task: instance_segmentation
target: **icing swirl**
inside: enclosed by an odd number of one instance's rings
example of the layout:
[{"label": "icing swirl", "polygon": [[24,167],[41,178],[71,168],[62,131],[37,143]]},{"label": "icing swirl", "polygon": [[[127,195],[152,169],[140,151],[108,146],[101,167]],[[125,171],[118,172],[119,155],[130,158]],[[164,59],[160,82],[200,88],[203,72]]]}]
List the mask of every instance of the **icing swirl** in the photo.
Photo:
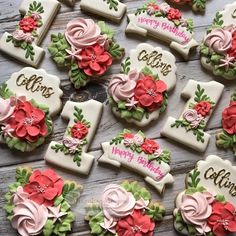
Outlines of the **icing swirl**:
[{"label": "icing swirl", "polygon": [[0,97],[0,123],[4,122],[12,115],[14,111],[15,105],[12,99],[7,99],[5,100]]},{"label": "icing swirl", "polygon": [[26,199],[26,200],[17,204],[13,211],[14,213],[11,223],[12,223],[12,227],[18,230],[19,234],[22,236],[31,236],[40,234],[43,229],[44,225],[45,225],[48,218],[48,212],[47,208],[43,205],[39,205],[36,203],[28,199]]},{"label": "icing swirl", "polygon": [[111,220],[116,221],[132,213],[134,209],[136,202],[136,201],[132,193],[126,191],[125,189],[118,185],[114,184],[109,184],[104,190],[102,198],[102,207],[104,215],[108,220],[113,219]]},{"label": "icing swirl", "polygon": [[20,186],[16,189],[18,190],[13,194],[12,203],[13,201],[14,205],[16,205],[23,202],[27,199],[28,199],[29,195],[26,191],[25,193],[22,186]]},{"label": "icing swirl", "polygon": [[214,199],[211,193],[207,192],[197,192],[192,195],[183,195],[182,200],[182,202],[180,206],[180,211],[184,221],[188,224],[193,224],[198,232],[201,234],[204,234],[211,231],[210,227],[207,224],[207,220],[210,216],[212,212],[212,208],[211,204],[214,200]]},{"label": "icing swirl", "polygon": [[207,46],[212,50],[216,52],[221,54],[225,54],[231,47],[232,43],[232,33],[229,31],[225,29],[214,29],[205,37],[204,41]]},{"label": "icing swirl", "polygon": [[191,127],[193,128],[197,128],[201,122],[204,118],[202,115],[198,114],[196,110],[190,109],[186,110],[183,114],[183,118],[190,123]]},{"label": "icing swirl", "polygon": [[90,19],[77,18],[75,19],[70,21],[67,25],[66,31],[65,32],[65,36],[68,42],[71,46],[72,48],[80,51],[81,50],[86,47],[98,44],[101,46],[105,46],[107,42],[106,38],[102,35],[101,36],[101,31],[94,21]]},{"label": "icing swirl", "polygon": [[140,75],[136,70],[132,70],[134,71],[130,71],[128,75],[122,74],[113,75],[112,78],[112,79],[108,87],[108,91],[110,95],[116,102],[123,101],[127,101],[134,96],[134,90],[136,86],[136,81],[139,79]]}]

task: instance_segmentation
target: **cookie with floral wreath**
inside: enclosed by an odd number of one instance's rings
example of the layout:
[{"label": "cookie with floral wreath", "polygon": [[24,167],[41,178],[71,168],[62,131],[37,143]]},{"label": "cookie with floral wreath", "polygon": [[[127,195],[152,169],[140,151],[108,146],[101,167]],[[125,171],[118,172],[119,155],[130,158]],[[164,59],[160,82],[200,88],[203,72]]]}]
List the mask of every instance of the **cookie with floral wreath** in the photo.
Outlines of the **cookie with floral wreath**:
[{"label": "cookie with floral wreath", "polygon": [[172,2],[179,5],[186,5],[188,4],[192,6],[193,11],[198,12],[198,11],[202,12],[205,11],[206,4],[207,0],[169,0]]},{"label": "cookie with floral wreath", "polygon": [[198,161],[196,168],[189,173],[186,179],[186,189],[178,195],[175,202],[177,207],[174,211],[174,226],[177,231],[185,235],[223,236],[230,235],[236,232],[236,219],[235,215],[236,209],[236,199],[235,201],[236,189],[235,175],[236,167],[231,164],[228,160],[224,160],[217,156],[211,155],[203,161]]},{"label": "cookie with floral wreath", "polygon": [[14,73],[8,81],[0,85],[0,142],[6,144],[9,148],[18,150],[24,152],[28,152],[33,150],[44,143],[53,131],[52,117],[56,115],[60,110],[62,104],[61,101],[61,97],[63,93],[60,87],[60,80],[58,77],[48,74],[45,70],[26,67],[18,72]]},{"label": "cookie with floral wreath", "polygon": [[115,34],[114,30],[110,28],[103,22],[95,23],[92,19],[76,18],[68,23],[64,34],[53,34],[51,37],[51,43],[48,48],[54,62],[59,66],[68,68],[70,80],[74,85],[76,89],[84,86],[93,79],[103,76],[114,62],[114,61],[122,58],[124,53],[124,49],[120,47],[120,45],[115,42],[114,38]]},{"label": "cookie with floral wreath", "polygon": [[161,222],[165,214],[165,208],[160,203],[153,201],[150,193],[147,189],[143,187],[137,182],[124,181],[122,184],[111,184],[106,186],[102,194],[101,201],[93,201],[87,204],[86,209],[87,213],[85,219],[89,224],[92,234],[100,236],[106,235],[111,236],[138,235],[143,235],[152,236],[154,233],[156,222]]},{"label": "cookie with floral wreath", "polygon": [[156,0],[150,0],[145,4],[137,9],[134,14],[128,14],[128,24],[126,29],[126,33],[134,33],[146,37],[149,35],[163,41],[167,42],[170,46],[170,47],[178,52],[187,60],[191,48],[198,46],[198,44],[194,38],[193,25],[192,19],[185,19],[182,14],[178,9],[173,8],[165,2],[158,4]]},{"label": "cookie with floral wreath", "polygon": [[111,80],[108,86],[108,94],[113,113],[118,117],[125,119],[128,123],[133,123],[139,126],[146,126],[153,120],[158,119],[159,115],[166,110],[168,102],[168,92],[174,88],[176,83],[176,72],[175,57],[169,52],[165,51],[158,47],[154,47],[148,44],[143,43],[138,45],[137,48],[130,51],[130,56],[124,60],[121,66],[121,74],[116,74],[111,76]]},{"label": "cookie with floral wreath", "polygon": [[231,80],[236,79],[236,15],[235,10],[236,6],[236,2],[227,5],[223,11],[217,12],[214,20],[212,26],[208,30],[206,36],[204,37],[200,52],[201,52],[201,62],[204,67],[209,70],[213,72],[214,75],[221,76],[226,79]]},{"label": "cookie with floral wreath", "polygon": [[155,188],[159,193],[163,193],[165,188],[165,184],[170,184],[174,182],[174,178],[170,173],[170,166],[169,166],[171,154],[169,150],[161,148],[157,141],[147,138],[143,132],[141,131],[135,134],[130,131],[125,129],[115,137],[110,142],[106,142],[101,144],[104,153],[98,160],[99,163],[104,163],[109,164],[116,167],[125,167],[138,173],[144,176],[145,180]]},{"label": "cookie with floral wreath", "polygon": [[223,130],[216,135],[216,143],[217,147],[225,149],[232,149],[234,153],[235,157],[236,155],[236,91],[232,94],[229,106],[227,108],[226,107],[222,113],[222,122]]},{"label": "cookie with floral wreath", "polygon": [[72,206],[76,203],[82,191],[82,186],[73,181],[64,181],[53,169],[47,169],[43,171],[37,169],[33,170],[28,167],[18,167],[16,170],[16,182],[9,185],[9,189],[5,196],[5,200],[6,202],[4,208],[8,218],[11,223],[12,227],[18,231],[19,235],[24,236],[42,235],[46,236],[55,235],[61,236],[66,235],[71,231],[73,222],[75,221],[75,213],[71,210]]}]

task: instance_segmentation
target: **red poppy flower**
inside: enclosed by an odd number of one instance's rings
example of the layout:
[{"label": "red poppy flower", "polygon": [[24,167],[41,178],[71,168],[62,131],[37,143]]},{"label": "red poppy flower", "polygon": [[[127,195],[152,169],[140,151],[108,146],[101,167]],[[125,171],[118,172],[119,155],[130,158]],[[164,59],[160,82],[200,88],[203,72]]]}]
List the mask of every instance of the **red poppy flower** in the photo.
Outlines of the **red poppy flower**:
[{"label": "red poppy flower", "polygon": [[223,128],[227,133],[232,134],[236,134],[236,102],[233,101],[229,104],[231,105],[227,108],[225,108],[222,114],[222,122]]},{"label": "red poppy flower", "polygon": [[209,218],[208,220],[208,224],[212,230],[215,236],[224,236],[230,233],[235,232],[236,232],[236,210],[234,206],[230,203],[214,202],[212,206],[212,214]]},{"label": "red poppy flower", "polygon": [[168,11],[167,16],[167,18],[170,20],[177,20],[181,19],[182,15],[180,11],[178,9],[172,8]]},{"label": "red poppy flower", "polygon": [[145,76],[144,78],[137,81],[137,84],[134,91],[135,95],[135,99],[138,101],[141,106],[147,108],[150,112],[153,111],[161,106],[163,101],[163,92],[165,92],[167,87],[165,83],[164,82],[160,80],[156,81],[150,76]]},{"label": "red poppy flower", "polygon": [[18,105],[16,106],[13,114],[8,123],[13,130],[14,128],[14,135],[20,139],[22,139],[26,140],[30,142],[35,142],[37,141],[39,137],[45,136],[48,134],[47,127],[47,126],[45,122],[45,114],[41,109],[33,107],[31,103],[27,101],[19,101]]},{"label": "red poppy flower", "polygon": [[29,195],[29,199],[39,204],[39,205],[43,204],[46,206],[52,206],[56,197],[61,195],[63,187],[63,181],[60,176],[58,176],[52,169],[48,169],[42,172],[39,170],[34,171],[30,177],[29,179],[29,183],[27,184],[23,187],[24,191],[28,193]]},{"label": "red poppy flower", "polygon": [[26,17],[22,19],[19,23],[20,29],[24,31],[25,32],[31,32],[35,29],[37,28],[37,25],[38,27],[37,21],[36,21],[31,17]]},{"label": "red poppy flower", "polygon": [[235,31],[232,35],[232,45],[230,49],[229,49],[227,53],[229,57],[233,57],[236,58],[236,33]]},{"label": "red poppy flower", "polygon": [[130,139],[134,138],[134,134],[130,133],[126,133],[122,136],[126,139]]},{"label": "red poppy flower", "polygon": [[200,101],[202,102],[197,103],[194,108],[197,112],[199,114],[203,116],[204,117],[206,117],[209,113],[211,109],[211,105],[210,103],[205,101]]},{"label": "red poppy flower", "polygon": [[87,126],[80,122],[78,122],[72,127],[71,132],[73,138],[82,139],[88,134],[88,130]]},{"label": "red poppy flower", "polygon": [[159,146],[156,141],[150,139],[146,139],[142,145],[141,147],[144,152],[148,154],[153,154],[158,148],[159,150]]},{"label": "red poppy flower", "polygon": [[126,217],[118,221],[118,222],[116,226],[116,231],[118,235],[119,236],[152,236],[155,226],[155,224],[148,215],[144,215],[141,210],[134,210],[133,214]]},{"label": "red poppy flower", "polygon": [[112,58],[110,54],[103,49],[105,48],[101,46],[98,44],[93,45],[95,46],[90,46],[85,48],[81,51],[79,55],[78,64],[79,68],[83,69],[83,70],[88,76],[92,76],[96,75],[100,76],[104,74],[112,63]]}]

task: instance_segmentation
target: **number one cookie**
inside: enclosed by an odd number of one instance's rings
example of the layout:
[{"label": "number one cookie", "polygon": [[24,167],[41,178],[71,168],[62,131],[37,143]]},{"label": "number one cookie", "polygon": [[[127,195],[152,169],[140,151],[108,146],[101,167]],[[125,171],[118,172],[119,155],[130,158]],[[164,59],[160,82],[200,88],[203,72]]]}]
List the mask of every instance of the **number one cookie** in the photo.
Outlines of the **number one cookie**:
[{"label": "number one cookie", "polygon": [[5,32],[0,40],[0,50],[22,62],[37,67],[42,59],[45,53],[43,49],[38,46],[44,38],[47,31],[52,22],[60,7],[60,3],[55,0],[23,0],[19,9],[20,13],[25,16],[18,24],[15,31],[11,34]]},{"label": "number one cookie", "polygon": [[161,133],[162,135],[172,139],[183,144],[192,148],[197,151],[201,152],[205,151],[209,143],[210,135],[204,132],[205,128],[210,117],[215,107],[218,102],[223,91],[224,87],[223,85],[214,81],[208,82],[198,82],[193,80],[189,80],[181,95],[185,98],[189,98],[185,109],[180,118],[177,121],[175,118],[169,117]]},{"label": "number one cookie", "polygon": [[96,130],[102,114],[103,104],[94,100],[91,100],[86,102],[81,103],[71,102],[72,101],[67,102],[61,114],[62,118],[69,120],[69,123],[62,142],[61,143],[55,142],[51,142],[45,156],[46,161],[62,168],[70,170],[79,173],[84,174],[88,174],[92,166],[94,159],[94,157],[86,152],[92,140]]}]

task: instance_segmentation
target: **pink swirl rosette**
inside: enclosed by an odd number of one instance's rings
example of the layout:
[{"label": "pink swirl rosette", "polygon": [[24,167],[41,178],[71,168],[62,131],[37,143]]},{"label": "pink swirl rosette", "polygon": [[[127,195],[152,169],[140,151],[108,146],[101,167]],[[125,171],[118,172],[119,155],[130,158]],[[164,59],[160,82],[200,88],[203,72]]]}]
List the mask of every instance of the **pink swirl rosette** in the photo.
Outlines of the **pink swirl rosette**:
[{"label": "pink swirl rosette", "polygon": [[3,123],[4,122],[13,114],[15,106],[15,102],[11,99],[7,99],[5,100],[1,98],[0,99],[0,123]]},{"label": "pink swirl rosette", "polygon": [[71,46],[72,48],[77,50],[80,51],[84,48],[98,44],[103,47],[107,44],[107,40],[102,34],[101,36],[101,31],[99,27],[94,21],[90,19],[77,18],[75,19],[70,21],[67,25],[66,31],[65,32],[65,36],[68,42]]},{"label": "pink swirl rosette", "polygon": [[197,111],[193,109],[190,109],[186,110],[183,114],[183,118],[190,123],[190,124],[192,128],[196,128],[200,125],[201,121],[205,118],[204,117],[197,113]]},{"label": "pink swirl rosette", "polygon": [[13,194],[12,203],[13,201],[14,205],[16,205],[23,202],[27,199],[28,199],[29,195],[26,191],[25,193],[22,186],[20,186],[16,189],[18,190]]},{"label": "pink swirl rosette", "polygon": [[182,200],[182,202],[180,206],[180,211],[184,221],[188,224],[190,224],[194,225],[197,231],[202,235],[206,233],[211,231],[211,229],[207,224],[207,220],[210,216],[212,212],[212,208],[211,204],[213,203],[214,199],[213,195],[211,193],[207,192],[197,192],[191,195],[183,195]]},{"label": "pink swirl rosette", "polygon": [[108,91],[110,95],[116,102],[123,101],[128,101],[128,99],[131,99],[134,95],[134,90],[136,86],[136,81],[139,79],[140,75],[136,70],[132,70],[134,71],[130,71],[128,75],[122,74],[113,75],[112,78],[112,79],[108,87]]},{"label": "pink swirl rosette", "polygon": [[219,29],[215,29],[213,30],[205,37],[204,42],[210,49],[220,54],[224,54],[231,48],[232,44],[232,34],[229,30],[220,28]]},{"label": "pink swirl rosette", "polygon": [[42,232],[43,228],[47,221],[48,217],[48,212],[47,208],[43,205],[39,205],[31,200],[27,199],[17,204],[13,211],[13,215],[11,223],[12,223],[12,227],[19,231],[17,232],[22,236],[31,236],[40,234]]}]

